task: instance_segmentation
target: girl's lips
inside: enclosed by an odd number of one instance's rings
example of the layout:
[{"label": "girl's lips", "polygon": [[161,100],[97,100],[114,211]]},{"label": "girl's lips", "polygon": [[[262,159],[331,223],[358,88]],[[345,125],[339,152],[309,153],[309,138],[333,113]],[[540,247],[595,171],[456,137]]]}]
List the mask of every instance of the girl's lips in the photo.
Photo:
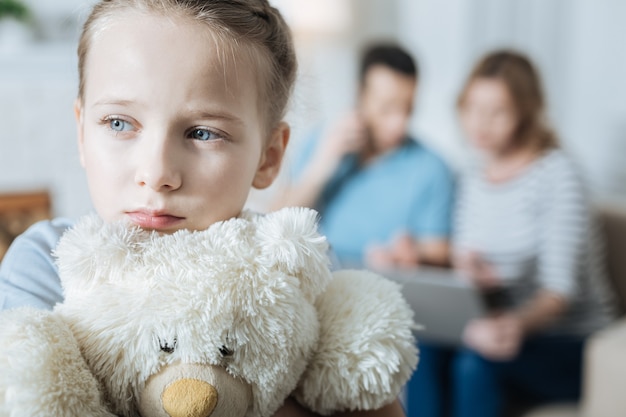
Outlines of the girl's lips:
[{"label": "girl's lips", "polygon": [[170,229],[176,226],[184,220],[184,218],[166,214],[161,214],[142,212],[139,211],[135,212],[128,212],[127,214],[130,220],[135,224],[144,229],[161,230]]}]

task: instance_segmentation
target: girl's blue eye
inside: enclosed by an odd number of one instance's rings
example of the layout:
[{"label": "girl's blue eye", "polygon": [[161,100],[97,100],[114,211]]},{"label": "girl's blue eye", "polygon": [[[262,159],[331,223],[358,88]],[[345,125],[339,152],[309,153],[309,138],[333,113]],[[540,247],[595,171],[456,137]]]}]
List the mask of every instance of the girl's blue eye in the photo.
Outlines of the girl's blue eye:
[{"label": "girl's blue eye", "polygon": [[133,127],[130,123],[120,119],[112,119],[110,120],[109,121],[109,126],[113,131],[120,132],[125,131],[129,131],[133,129]]},{"label": "girl's blue eye", "polygon": [[206,129],[195,129],[191,131],[191,138],[201,141],[208,141],[215,140],[221,138],[216,134]]}]

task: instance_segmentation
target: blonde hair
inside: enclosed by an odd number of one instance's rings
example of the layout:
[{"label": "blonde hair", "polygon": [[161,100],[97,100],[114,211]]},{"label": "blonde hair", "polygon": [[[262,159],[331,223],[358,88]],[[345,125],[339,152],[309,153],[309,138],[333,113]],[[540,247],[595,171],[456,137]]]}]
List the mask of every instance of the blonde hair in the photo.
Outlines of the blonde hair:
[{"label": "blonde hair", "polygon": [[482,58],[473,69],[465,83],[458,98],[457,104],[458,108],[462,108],[468,91],[474,81],[478,79],[495,79],[503,82],[508,90],[516,111],[518,119],[518,125],[513,138],[515,145],[519,147],[532,147],[540,151],[550,149],[558,146],[558,140],[556,136],[548,125],[545,114],[545,100],[538,71],[527,57],[517,52],[506,50],[499,50],[491,53]]},{"label": "blonde hair", "polygon": [[[253,60],[249,64],[256,64],[260,83],[259,94],[259,107],[264,112],[270,128],[274,127],[284,116],[296,76],[297,66],[296,56],[290,31],[279,11],[270,5],[267,0],[100,0],[93,8],[83,27],[78,46],[79,98],[84,99],[86,72],[85,65],[90,47],[93,38],[115,14],[128,9],[161,14],[166,17],[183,16],[206,24],[210,29],[215,39],[222,41],[217,44],[231,47],[230,55],[235,57],[235,48],[242,52],[247,52]],[[222,51],[222,58],[227,55]]]}]

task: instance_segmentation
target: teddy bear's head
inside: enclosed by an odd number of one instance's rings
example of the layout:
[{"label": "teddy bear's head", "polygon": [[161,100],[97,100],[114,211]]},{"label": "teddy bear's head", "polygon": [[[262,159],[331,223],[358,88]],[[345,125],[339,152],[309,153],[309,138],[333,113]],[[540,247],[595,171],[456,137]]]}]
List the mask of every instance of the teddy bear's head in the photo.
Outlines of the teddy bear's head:
[{"label": "teddy bear's head", "polygon": [[56,309],[70,325],[88,364],[103,387],[114,412],[125,415],[160,416],[208,416],[213,409],[215,415],[270,416],[295,388],[317,343],[320,328],[314,300],[326,289],[331,277],[328,266],[327,243],[316,231],[316,212],[303,209],[288,209],[262,216],[244,213],[241,217],[215,224],[205,231],[192,232],[184,231],[163,235],[122,224],[103,224],[96,216],[86,218],[65,234],[55,251],[66,298]]}]

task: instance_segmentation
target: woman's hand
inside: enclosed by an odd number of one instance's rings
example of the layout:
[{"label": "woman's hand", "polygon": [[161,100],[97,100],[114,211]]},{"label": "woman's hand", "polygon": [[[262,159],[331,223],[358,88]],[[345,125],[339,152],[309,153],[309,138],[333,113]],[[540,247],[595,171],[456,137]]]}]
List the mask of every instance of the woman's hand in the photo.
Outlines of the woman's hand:
[{"label": "woman's hand", "polygon": [[462,277],[482,289],[491,289],[501,286],[501,281],[492,264],[485,259],[482,255],[474,251],[465,251],[455,257],[454,267],[460,272]]},{"label": "woman's hand", "polygon": [[488,359],[505,361],[513,358],[517,355],[526,336],[547,327],[559,318],[566,310],[569,304],[568,299],[562,295],[546,289],[538,291],[526,304],[514,311],[471,321],[464,330],[463,339],[464,343]]},{"label": "woman's hand", "polygon": [[472,320],[466,327],[463,334],[463,340],[466,345],[488,359],[496,361],[505,361],[513,359],[519,352],[525,335],[522,321],[519,317],[512,313],[506,313],[496,316]]}]

